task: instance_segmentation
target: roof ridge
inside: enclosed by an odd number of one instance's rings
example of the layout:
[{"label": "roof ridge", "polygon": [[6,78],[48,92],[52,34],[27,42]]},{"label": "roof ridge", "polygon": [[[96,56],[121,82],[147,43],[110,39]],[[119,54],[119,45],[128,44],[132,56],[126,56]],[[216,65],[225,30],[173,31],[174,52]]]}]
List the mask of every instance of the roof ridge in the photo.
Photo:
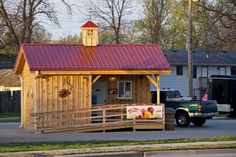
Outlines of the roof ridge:
[{"label": "roof ridge", "polygon": [[80,27],[83,28],[88,28],[89,27],[94,28],[98,28],[98,25],[92,21],[90,20],[88,21]]},{"label": "roof ridge", "polygon": [[79,46],[84,44],[81,44],[77,43],[79,44],[73,43],[23,43],[20,45],[25,46],[29,46],[27,45],[34,46],[51,46],[49,45],[58,46]]},{"label": "roof ridge", "polygon": [[159,44],[98,44],[99,47],[99,45],[102,46],[159,46]]},{"label": "roof ridge", "polygon": [[[85,46],[84,45],[80,43],[76,44],[77,43],[23,43],[20,45],[25,46],[30,46],[28,45],[33,46],[82,46],[87,47]],[[99,44],[96,46],[159,46],[159,44]]]}]

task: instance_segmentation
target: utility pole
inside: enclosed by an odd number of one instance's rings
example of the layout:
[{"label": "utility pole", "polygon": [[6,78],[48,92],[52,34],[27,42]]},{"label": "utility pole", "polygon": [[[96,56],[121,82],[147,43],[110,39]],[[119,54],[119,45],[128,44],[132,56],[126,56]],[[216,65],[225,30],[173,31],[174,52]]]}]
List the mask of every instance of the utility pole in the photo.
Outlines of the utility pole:
[{"label": "utility pole", "polygon": [[188,75],[189,81],[188,79],[189,85],[189,97],[193,97],[193,71],[192,56],[192,0],[189,0],[188,11]]}]

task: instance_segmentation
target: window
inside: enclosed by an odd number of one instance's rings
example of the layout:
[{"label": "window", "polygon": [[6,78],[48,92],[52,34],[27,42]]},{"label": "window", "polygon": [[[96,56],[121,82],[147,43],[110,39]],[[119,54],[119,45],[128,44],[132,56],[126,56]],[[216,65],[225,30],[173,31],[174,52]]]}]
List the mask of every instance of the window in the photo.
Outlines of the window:
[{"label": "window", "polygon": [[197,66],[193,66],[193,78],[197,78]]},{"label": "window", "polygon": [[206,66],[201,66],[201,77],[208,77],[208,67]]},{"label": "window", "polygon": [[131,99],[132,97],[132,92],[131,88],[132,90],[132,85],[131,81],[118,81],[118,98],[121,99]]},{"label": "window", "polygon": [[236,67],[231,67],[231,75],[236,75]]},{"label": "window", "polygon": [[94,33],[93,30],[87,30],[87,36],[93,36]]},{"label": "window", "polygon": [[218,71],[219,71],[219,75],[226,75],[226,67],[217,67]]},{"label": "window", "polygon": [[180,66],[176,66],[176,75],[183,75],[183,66],[179,65]]}]

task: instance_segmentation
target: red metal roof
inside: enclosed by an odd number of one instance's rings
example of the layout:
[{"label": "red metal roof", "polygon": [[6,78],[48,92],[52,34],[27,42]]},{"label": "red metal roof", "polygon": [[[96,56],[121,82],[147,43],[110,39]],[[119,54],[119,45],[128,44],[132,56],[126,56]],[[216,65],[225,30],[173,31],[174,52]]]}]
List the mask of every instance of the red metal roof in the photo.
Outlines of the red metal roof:
[{"label": "red metal roof", "polygon": [[152,44],[126,45],[99,45],[95,47],[87,47],[83,45],[77,44],[71,45],[73,44],[22,44],[21,47],[26,60],[28,63],[30,70],[58,70],[87,70],[85,71],[92,70],[94,71],[99,70],[170,70],[170,66],[162,51],[158,45]]},{"label": "red metal roof", "polygon": [[87,21],[84,25],[81,26],[81,28],[92,27],[98,28],[98,25],[91,21]]}]

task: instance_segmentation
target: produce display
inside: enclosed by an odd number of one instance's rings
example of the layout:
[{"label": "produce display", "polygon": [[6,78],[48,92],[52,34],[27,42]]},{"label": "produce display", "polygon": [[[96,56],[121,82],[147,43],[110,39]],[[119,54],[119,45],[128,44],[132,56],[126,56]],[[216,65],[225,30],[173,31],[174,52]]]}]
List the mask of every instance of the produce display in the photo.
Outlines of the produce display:
[{"label": "produce display", "polygon": [[158,118],[162,118],[162,107],[160,106],[152,105],[154,106],[149,105],[151,106],[127,106],[127,119],[145,119]]}]

